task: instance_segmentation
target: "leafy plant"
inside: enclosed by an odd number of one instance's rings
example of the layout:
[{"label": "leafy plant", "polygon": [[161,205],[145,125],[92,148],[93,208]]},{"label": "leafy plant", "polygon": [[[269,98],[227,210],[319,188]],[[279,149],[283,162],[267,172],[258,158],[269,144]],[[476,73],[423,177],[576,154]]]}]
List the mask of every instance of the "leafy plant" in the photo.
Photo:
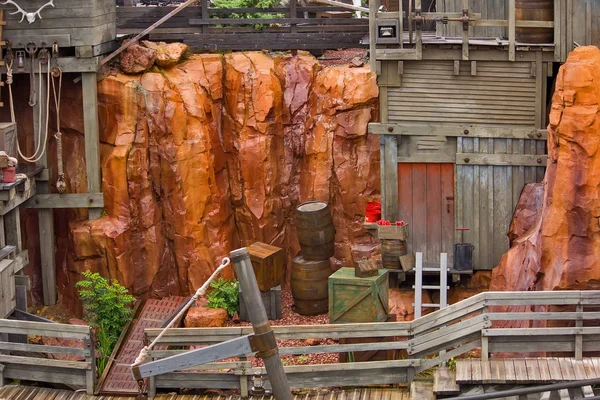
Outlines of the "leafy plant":
[{"label": "leafy plant", "polygon": [[120,335],[126,323],[132,319],[132,310],[129,305],[135,301],[135,297],[131,296],[126,288],[121,285],[115,280],[109,280],[96,273],[89,271],[83,271],[84,279],[75,284],[79,291],[79,296],[82,301],[86,315],[85,319],[96,330],[97,340],[97,348],[99,355],[97,362],[99,374],[101,374]]},{"label": "leafy plant", "polygon": [[[235,8],[258,8],[267,9],[276,6],[280,3],[280,0],[213,0],[213,5],[217,8],[222,8],[226,9]],[[258,18],[256,19],[265,19],[282,18],[284,14],[277,14],[263,13],[257,12],[259,13],[229,13],[220,16],[223,18],[250,19]],[[262,29],[267,26],[264,24],[253,24],[254,29]],[[214,22],[217,23],[218,19]]]},{"label": "leafy plant", "polygon": [[221,278],[212,282],[210,286],[212,289],[208,296],[207,307],[212,308],[223,308],[228,312],[229,316],[233,316],[235,312],[239,312],[239,292],[238,294],[239,283],[234,280],[228,280]]}]

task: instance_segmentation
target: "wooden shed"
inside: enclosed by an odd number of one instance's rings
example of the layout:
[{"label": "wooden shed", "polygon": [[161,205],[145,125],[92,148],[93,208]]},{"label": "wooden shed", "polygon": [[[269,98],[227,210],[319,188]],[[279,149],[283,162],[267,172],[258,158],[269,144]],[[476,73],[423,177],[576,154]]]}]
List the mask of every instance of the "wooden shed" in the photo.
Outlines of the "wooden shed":
[{"label": "wooden shed", "polygon": [[[448,252],[450,265],[456,267],[452,256],[455,243],[473,244],[473,266],[475,270],[491,270],[510,246],[507,234],[513,211],[525,184],[543,180],[546,162],[547,116],[554,78],[560,65],[575,46],[600,43],[600,2],[589,0],[549,0],[539,19],[532,18],[517,7],[521,2],[514,0],[438,0],[434,7],[422,8],[425,2],[415,0],[411,9],[396,0],[399,12],[381,12],[375,0],[370,5],[371,68],[377,72],[381,98],[380,122],[370,124],[370,132],[381,135],[382,196],[384,218],[393,221],[401,219],[409,223],[408,251],[424,253],[425,262],[438,263],[440,252]],[[539,32],[548,39],[534,43],[519,41],[519,37],[537,37],[530,32]],[[433,22],[435,30],[427,31]]]}]

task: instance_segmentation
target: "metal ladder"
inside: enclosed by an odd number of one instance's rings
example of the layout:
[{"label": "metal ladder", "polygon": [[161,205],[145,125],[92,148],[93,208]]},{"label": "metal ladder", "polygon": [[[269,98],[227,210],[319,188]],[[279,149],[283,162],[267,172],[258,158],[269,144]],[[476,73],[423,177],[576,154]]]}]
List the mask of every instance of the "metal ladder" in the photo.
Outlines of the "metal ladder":
[{"label": "metal ladder", "polygon": [[[423,252],[417,252],[416,255],[415,278],[415,285],[413,285],[413,289],[415,289],[414,318],[416,319],[422,316],[422,308],[425,307],[442,309],[448,306],[447,296],[448,294],[448,271],[447,253],[440,253],[440,268],[429,267],[425,268],[423,266]],[[440,303],[429,303],[423,304],[422,299],[422,290],[439,290],[440,294]],[[440,285],[423,285],[423,272],[435,272],[439,273],[440,280]]]}]

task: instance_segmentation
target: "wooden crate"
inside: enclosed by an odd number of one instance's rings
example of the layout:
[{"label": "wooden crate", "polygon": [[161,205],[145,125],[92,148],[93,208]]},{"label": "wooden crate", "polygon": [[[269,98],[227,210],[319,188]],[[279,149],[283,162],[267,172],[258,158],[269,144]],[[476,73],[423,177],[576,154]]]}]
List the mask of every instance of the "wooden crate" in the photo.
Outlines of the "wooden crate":
[{"label": "wooden crate", "polygon": [[330,323],[369,322],[384,322],[388,317],[389,306],[388,301],[388,297],[389,279],[387,270],[379,270],[376,276],[361,278],[355,276],[354,268],[342,268],[329,277],[328,283],[329,295],[329,319]]},{"label": "wooden crate", "polygon": [[259,288],[262,291],[267,291],[283,283],[283,277],[285,262],[285,254],[283,249],[263,243],[257,242],[250,246],[248,250]]},{"label": "wooden crate", "polygon": [[[266,310],[268,319],[273,320],[282,319],[281,291],[281,286],[277,286],[269,290],[261,292],[261,296]],[[239,291],[239,297],[240,309],[239,316],[241,321],[249,321],[249,319],[246,306],[241,289]]]},{"label": "wooden crate", "polygon": [[[21,22],[21,13],[10,15],[17,9],[14,5],[8,4],[1,7],[4,11],[6,22],[3,33],[3,39],[11,42],[12,48],[24,48],[30,41],[41,47],[50,48],[55,42],[62,48],[67,47],[94,46],[113,41],[116,37],[116,4],[114,0],[54,0],[55,7],[48,6],[41,11],[42,20],[38,17],[31,25],[26,18]],[[34,12],[44,5],[48,3],[48,0],[17,0],[16,2],[27,12]],[[99,54],[93,54],[94,49],[86,49],[88,58]]]}]

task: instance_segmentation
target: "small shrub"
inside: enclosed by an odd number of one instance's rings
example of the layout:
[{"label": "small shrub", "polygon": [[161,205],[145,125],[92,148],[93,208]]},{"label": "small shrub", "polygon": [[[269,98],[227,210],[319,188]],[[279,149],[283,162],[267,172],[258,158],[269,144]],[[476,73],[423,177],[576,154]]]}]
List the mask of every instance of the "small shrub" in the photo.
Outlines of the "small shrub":
[{"label": "small shrub", "polygon": [[208,296],[207,307],[212,308],[223,308],[228,312],[229,316],[233,316],[235,312],[239,312],[239,292],[238,294],[239,283],[234,280],[227,280],[220,277],[218,280],[211,282],[210,286],[212,289]]},{"label": "small shrub", "polygon": [[83,272],[84,279],[75,284],[79,291],[79,297],[87,314],[85,320],[96,330],[97,342],[97,348],[99,355],[97,362],[98,373],[101,374],[125,325],[132,317],[132,309],[128,306],[136,300],[130,295],[127,289],[114,280],[107,280],[97,273],[87,271]]}]

